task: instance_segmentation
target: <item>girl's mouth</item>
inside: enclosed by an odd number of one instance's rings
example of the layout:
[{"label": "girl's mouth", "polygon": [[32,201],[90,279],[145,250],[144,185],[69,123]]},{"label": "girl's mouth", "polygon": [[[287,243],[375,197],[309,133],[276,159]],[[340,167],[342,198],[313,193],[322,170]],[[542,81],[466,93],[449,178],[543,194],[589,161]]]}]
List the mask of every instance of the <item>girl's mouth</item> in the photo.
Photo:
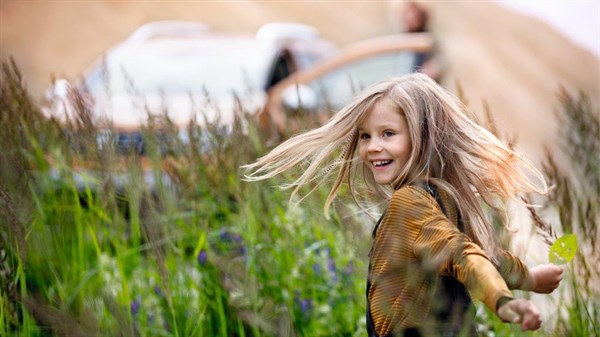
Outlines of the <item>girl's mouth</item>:
[{"label": "girl's mouth", "polygon": [[374,161],[372,162],[373,166],[378,167],[383,167],[388,165],[393,161],[391,160],[383,160],[381,161]]}]

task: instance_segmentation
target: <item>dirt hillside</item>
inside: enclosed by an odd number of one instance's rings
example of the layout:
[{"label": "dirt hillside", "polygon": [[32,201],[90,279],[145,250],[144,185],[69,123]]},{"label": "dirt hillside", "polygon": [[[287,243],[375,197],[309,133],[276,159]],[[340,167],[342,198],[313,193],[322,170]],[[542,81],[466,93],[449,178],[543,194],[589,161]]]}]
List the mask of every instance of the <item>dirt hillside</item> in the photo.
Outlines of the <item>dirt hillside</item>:
[{"label": "dirt hillside", "polygon": [[157,20],[191,20],[205,23],[216,31],[255,31],[263,24],[275,21],[291,21],[311,24],[318,28],[323,36],[341,45],[356,40],[390,32],[390,25],[386,17],[387,3],[351,2],[327,1],[321,2],[275,1],[264,2],[254,1],[105,1],[98,0],[78,1],[32,1],[0,0],[0,54],[2,58],[11,55],[16,58],[26,77],[33,92],[40,93],[50,84],[50,74],[69,77],[77,76],[107,49],[124,39],[142,24]]},{"label": "dirt hillside", "polygon": [[[216,30],[235,31],[254,31],[262,24],[272,21],[292,21],[308,23],[317,27],[323,35],[341,45],[367,37],[394,32],[398,26],[396,10],[398,2],[374,1],[205,1],[174,1],[170,2],[138,1],[31,1],[0,0],[0,57],[15,56],[34,95],[40,95],[50,82],[51,75],[70,78],[76,77],[104,51],[126,37],[141,24],[154,20],[177,19],[197,20],[206,23]],[[444,83],[452,89],[459,82],[472,108],[482,115],[484,99],[502,131],[516,136],[520,147],[536,159],[540,159],[544,143],[554,149],[556,124],[554,116],[557,103],[556,92],[561,85],[570,90],[581,89],[590,95],[597,108],[600,97],[600,61],[590,53],[578,47],[542,22],[513,12],[493,2],[424,2],[431,15],[431,30],[438,35],[444,66]]]},{"label": "dirt hillside", "polygon": [[500,129],[516,137],[520,147],[536,159],[542,159],[544,144],[552,150],[557,147],[555,110],[559,102],[557,92],[561,86],[572,92],[583,91],[590,96],[598,110],[600,99],[600,60],[591,53],[575,45],[544,22],[516,13],[497,4],[484,2],[444,3],[429,3],[432,20],[432,30],[440,36],[440,47],[443,52],[447,72],[445,80],[446,86],[455,89],[457,82],[461,86],[471,107],[483,117],[484,101],[488,103],[490,110]]}]

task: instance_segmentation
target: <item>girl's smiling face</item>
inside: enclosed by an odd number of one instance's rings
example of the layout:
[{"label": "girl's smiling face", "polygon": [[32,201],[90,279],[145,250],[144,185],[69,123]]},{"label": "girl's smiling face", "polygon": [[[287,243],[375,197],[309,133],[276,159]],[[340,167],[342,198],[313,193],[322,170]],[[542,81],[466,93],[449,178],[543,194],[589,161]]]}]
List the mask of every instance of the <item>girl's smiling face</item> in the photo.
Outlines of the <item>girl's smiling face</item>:
[{"label": "girl's smiling face", "polygon": [[370,169],[377,183],[382,185],[392,183],[400,174],[407,162],[411,154],[412,146],[408,126],[405,117],[397,111],[399,109],[388,99],[383,99],[377,103],[358,127],[359,147],[359,156]]}]

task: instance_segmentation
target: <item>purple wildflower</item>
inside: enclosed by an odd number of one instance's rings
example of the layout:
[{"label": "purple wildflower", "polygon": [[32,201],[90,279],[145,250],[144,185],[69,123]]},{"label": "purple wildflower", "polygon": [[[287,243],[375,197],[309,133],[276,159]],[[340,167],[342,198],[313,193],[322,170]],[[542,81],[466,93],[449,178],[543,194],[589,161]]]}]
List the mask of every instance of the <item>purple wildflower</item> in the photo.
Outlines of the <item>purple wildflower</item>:
[{"label": "purple wildflower", "polygon": [[220,239],[224,241],[229,241],[231,238],[231,236],[227,229],[223,227],[224,228],[221,228],[219,235]]},{"label": "purple wildflower", "polygon": [[207,258],[207,253],[204,249],[202,250],[201,250],[197,257],[198,262],[203,266],[205,265]]},{"label": "purple wildflower", "polygon": [[136,315],[139,311],[141,306],[140,300],[136,298],[136,299],[131,302],[130,307],[132,315]]},{"label": "purple wildflower", "polygon": [[328,260],[328,270],[332,275],[332,280],[334,283],[337,282],[338,279],[337,272],[335,264],[335,261],[332,259],[334,258],[329,257]]},{"label": "purple wildflower", "polygon": [[320,274],[321,272],[321,267],[319,263],[315,262],[313,265],[313,270],[315,274]]},{"label": "purple wildflower", "polygon": [[306,314],[312,307],[312,300],[308,299],[302,299],[300,302],[300,304],[302,312]]},{"label": "purple wildflower", "polygon": [[354,264],[352,261],[348,263],[346,270],[346,274],[348,275],[352,275],[354,272]]},{"label": "purple wildflower", "polygon": [[328,260],[328,270],[333,273],[337,272],[336,271],[335,261],[330,257]]}]

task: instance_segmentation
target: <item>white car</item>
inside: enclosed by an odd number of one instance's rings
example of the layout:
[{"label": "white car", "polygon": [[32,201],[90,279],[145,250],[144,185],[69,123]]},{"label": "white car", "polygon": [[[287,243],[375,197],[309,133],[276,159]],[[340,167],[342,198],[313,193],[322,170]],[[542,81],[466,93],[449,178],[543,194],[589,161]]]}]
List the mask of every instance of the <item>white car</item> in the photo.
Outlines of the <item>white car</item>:
[{"label": "white car", "polygon": [[313,27],[295,23],[271,23],[263,26],[254,34],[221,33],[212,31],[203,24],[180,21],[161,21],[145,25],[136,30],[128,39],[111,49],[86,72],[82,81],[74,83],[63,80],[56,81],[48,96],[51,103],[45,114],[65,123],[76,119],[76,108],[69,96],[70,88],[82,88],[91,105],[91,121],[115,133],[121,151],[133,148],[143,151],[140,128],[147,123],[149,116],[167,114],[172,122],[183,132],[191,120],[200,123],[206,120],[226,125],[230,124],[234,116],[237,102],[246,111],[252,113],[260,110],[265,104],[267,91],[295,71],[307,68],[336,49],[333,43],[319,37],[318,31]]}]

